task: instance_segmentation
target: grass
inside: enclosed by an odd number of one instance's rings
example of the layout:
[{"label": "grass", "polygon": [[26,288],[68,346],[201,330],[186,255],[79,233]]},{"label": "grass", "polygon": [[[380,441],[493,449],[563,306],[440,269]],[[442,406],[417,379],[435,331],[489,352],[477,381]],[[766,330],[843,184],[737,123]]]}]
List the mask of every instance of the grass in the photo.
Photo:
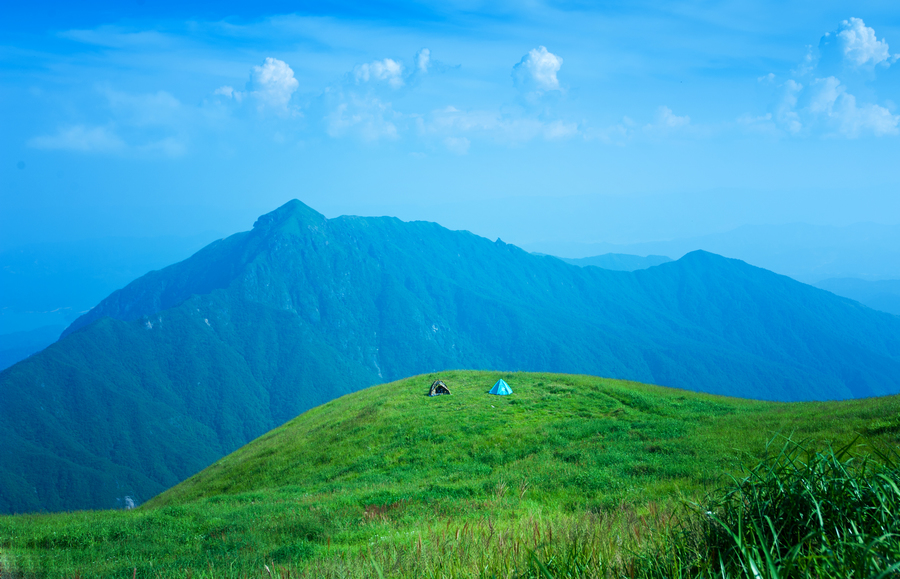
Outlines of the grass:
[{"label": "grass", "polygon": [[[415,377],[349,395],[312,410],[264,436],[133,511],[103,511],[0,517],[0,576],[95,577],[673,577],[740,576],[756,565],[762,577],[834,576],[809,574],[840,554],[858,577],[874,577],[897,561],[896,529],[886,515],[896,511],[897,468],[888,449],[898,447],[900,397],[828,403],[778,404],[726,398],[588,376],[460,371]],[[769,442],[782,432],[805,444],[775,453]],[[443,378],[454,394],[430,399],[424,395],[433,379]],[[502,376],[516,392],[507,398],[484,393]],[[856,438],[861,433],[881,454],[874,453]],[[810,517],[823,512],[818,528]]]}]

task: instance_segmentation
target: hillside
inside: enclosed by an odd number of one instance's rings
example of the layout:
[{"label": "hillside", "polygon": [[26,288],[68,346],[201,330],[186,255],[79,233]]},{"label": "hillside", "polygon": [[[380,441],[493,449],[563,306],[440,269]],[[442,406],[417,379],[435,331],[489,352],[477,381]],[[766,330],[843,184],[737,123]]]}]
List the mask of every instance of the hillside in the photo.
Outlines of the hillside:
[{"label": "hillside", "polygon": [[[390,576],[422,576],[423,554],[428,565],[479,565],[477,541],[488,541],[492,566],[497,558],[527,556],[502,545],[522,540],[537,547],[536,533],[571,533],[579,524],[612,526],[620,534],[647,532],[680,496],[693,497],[765,454],[767,442],[780,433],[815,446],[846,443],[861,433],[872,443],[895,445],[900,441],[900,397],[821,403],[774,403],[736,399],[588,376],[456,371],[410,378],[347,395],[311,410],[244,447],[134,511],[0,517],[0,533],[8,560],[21,566],[38,565],[48,576],[185,576],[187,571],[233,576],[264,574],[263,565],[293,566],[292,578],[304,567],[314,576],[371,576],[373,558],[396,566]],[[515,391],[508,397],[491,396],[485,392],[502,376]],[[444,379],[452,395],[427,398],[428,386],[434,378]],[[442,551],[446,544],[454,547],[448,558]],[[609,546],[621,550],[625,537]],[[406,567],[419,565],[419,575]]]},{"label": "hillside", "polygon": [[[589,507],[593,501],[635,501],[664,496],[675,488],[700,488],[739,463],[744,453],[761,457],[769,440],[778,433],[799,439],[845,443],[861,433],[900,443],[900,396],[828,403],[773,403],[717,396],[612,379],[556,374],[455,371],[419,376],[369,388],[317,407],[263,436],[149,502],[148,507],[172,505],[225,495],[292,487],[307,493],[369,493],[360,500],[371,502],[388,491],[427,502],[428,497],[461,497],[488,494],[499,476],[511,481],[527,479],[534,495],[550,502]],[[452,391],[451,396],[426,397],[428,387],[434,379],[442,379]],[[506,380],[515,393],[507,397],[486,394],[500,377]]]},{"label": "hillside", "polygon": [[0,373],[0,463],[0,512],[117,507],[130,497],[140,504],[256,437],[315,406],[364,387],[415,374],[453,368],[580,372],[742,397],[781,400],[844,399],[900,393],[900,319],[738,261],[696,251],[675,262],[629,273],[576,267],[551,257],[534,256],[516,247],[424,222],[405,223],[393,218],[324,217],[296,200],[259,219],[252,230],[213,243],[183,262],[147,274],[111,295],[67,329],[60,342]]}]

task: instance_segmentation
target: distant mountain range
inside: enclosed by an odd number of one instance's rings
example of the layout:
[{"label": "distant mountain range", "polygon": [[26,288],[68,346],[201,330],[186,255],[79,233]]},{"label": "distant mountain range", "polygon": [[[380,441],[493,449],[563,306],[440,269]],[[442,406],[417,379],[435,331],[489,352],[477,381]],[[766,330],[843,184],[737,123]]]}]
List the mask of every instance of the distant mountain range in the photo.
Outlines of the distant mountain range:
[{"label": "distant mountain range", "polygon": [[[900,280],[893,279],[872,281],[855,278],[830,278],[811,284],[816,287],[859,302],[873,309],[900,316]],[[650,255],[646,256],[612,253],[582,258],[558,258],[565,262],[582,267],[593,266],[619,271],[634,271],[673,261],[666,256]],[[546,255],[537,252],[535,255]]]},{"label": "distant mountain range", "polygon": [[658,265],[672,261],[671,259],[665,256],[655,255],[642,256],[625,254],[610,253],[601,255],[583,258],[558,258],[565,262],[580,267],[593,266],[616,271],[634,271]]},{"label": "distant mountain range", "polygon": [[855,300],[874,309],[890,313],[896,315],[900,315],[900,279],[890,280],[869,281],[853,278],[831,278],[815,284],[815,286],[841,296]]},{"label": "distant mountain range", "polygon": [[296,200],[258,219],[252,230],[211,243],[187,260],[140,277],[76,320],[57,343],[0,373],[0,512],[120,507],[127,495],[141,503],[263,433],[314,406],[369,385],[421,373],[454,368],[572,372],[628,379],[700,391],[771,400],[842,399],[900,393],[900,319],[745,263],[704,252],[693,252],[676,261],[632,272],[573,266],[553,257],[532,255],[517,247],[429,223],[345,216],[329,220]]},{"label": "distant mountain range", "polygon": [[676,259],[692,251],[704,250],[728,257],[736,258],[807,283],[816,283],[829,278],[848,277],[870,280],[900,279],[900,225],[885,225],[870,223],[861,223],[840,227],[794,223],[781,225],[745,225],[726,232],[687,238],[630,244],[549,242],[525,244],[527,250],[571,258],[581,258],[609,253],[641,255],[659,254]]}]

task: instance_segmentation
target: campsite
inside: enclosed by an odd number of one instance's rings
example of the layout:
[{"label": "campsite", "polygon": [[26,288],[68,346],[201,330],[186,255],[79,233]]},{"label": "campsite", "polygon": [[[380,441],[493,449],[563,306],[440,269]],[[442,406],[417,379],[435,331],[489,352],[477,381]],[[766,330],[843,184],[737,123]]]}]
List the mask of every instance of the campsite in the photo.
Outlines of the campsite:
[{"label": "campsite", "polygon": [[[785,449],[799,459],[805,451],[854,442],[857,452],[897,445],[900,399],[793,404],[748,401],[606,379],[574,375],[453,371],[414,377],[345,396],[308,412],[220,461],[137,509],[0,518],[4,566],[48,575],[182,577],[186,574],[267,578],[267,568],[280,577],[430,577],[479,575],[528,577],[546,567],[556,576],[603,577],[628,577],[627,565],[658,558],[659,567],[644,565],[636,577],[671,577],[660,541],[691,513],[683,499],[704,503],[707,492],[741,475],[767,454],[776,457]],[[500,379],[516,388],[513,396],[492,396],[487,390]],[[429,384],[443,380],[453,394],[428,398]],[[856,438],[859,431],[869,432],[866,444]]]},{"label": "campsite", "polygon": [[33,0],[3,2],[0,22],[0,579],[900,579],[900,2],[698,0],[589,1],[285,0]]}]

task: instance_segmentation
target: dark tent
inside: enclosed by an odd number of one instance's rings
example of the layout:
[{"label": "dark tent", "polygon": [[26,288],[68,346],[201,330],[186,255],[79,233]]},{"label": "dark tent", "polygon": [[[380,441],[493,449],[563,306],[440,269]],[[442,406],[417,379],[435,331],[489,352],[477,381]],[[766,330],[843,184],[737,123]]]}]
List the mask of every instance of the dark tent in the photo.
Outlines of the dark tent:
[{"label": "dark tent", "polygon": [[451,393],[443,381],[439,380],[435,380],[432,384],[430,389],[429,396],[447,395],[451,394]]}]

